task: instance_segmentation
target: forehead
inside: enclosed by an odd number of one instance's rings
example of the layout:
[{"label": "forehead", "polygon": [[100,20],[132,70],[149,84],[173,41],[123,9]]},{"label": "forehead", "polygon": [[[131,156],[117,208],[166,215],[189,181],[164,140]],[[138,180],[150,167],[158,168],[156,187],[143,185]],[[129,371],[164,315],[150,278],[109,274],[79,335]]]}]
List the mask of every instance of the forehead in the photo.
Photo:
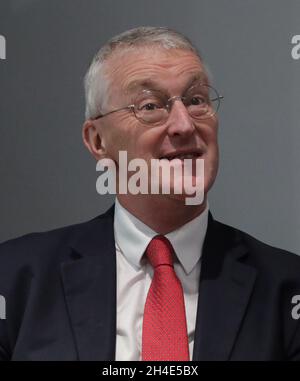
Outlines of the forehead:
[{"label": "forehead", "polygon": [[181,49],[166,49],[154,47],[141,48],[142,49],[119,52],[112,55],[107,63],[107,73],[111,85],[111,89],[129,93],[139,89],[153,87],[160,90],[167,89],[170,93],[180,91],[195,80],[198,79],[208,82],[204,67],[198,56],[194,53],[190,51]]}]

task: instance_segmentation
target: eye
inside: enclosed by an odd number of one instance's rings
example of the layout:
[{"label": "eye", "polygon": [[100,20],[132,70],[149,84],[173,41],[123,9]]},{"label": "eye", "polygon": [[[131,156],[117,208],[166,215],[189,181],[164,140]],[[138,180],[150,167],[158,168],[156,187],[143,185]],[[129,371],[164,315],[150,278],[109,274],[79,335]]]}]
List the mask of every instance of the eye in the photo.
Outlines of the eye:
[{"label": "eye", "polygon": [[194,106],[201,105],[202,105],[206,103],[206,99],[202,96],[200,95],[196,95],[198,96],[194,96],[190,98],[189,103],[191,105],[196,105]]},{"label": "eye", "polygon": [[155,109],[161,108],[158,104],[154,103],[145,103],[147,104],[141,105],[140,110],[150,111],[157,110]]},{"label": "eye", "polygon": [[139,111],[154,111],[160,109],[164,107],[163,102],[162,100],[153,98],[154,99],[148,99],[150,98],[146,99],[145,99],[139,102],[137,106]]}]

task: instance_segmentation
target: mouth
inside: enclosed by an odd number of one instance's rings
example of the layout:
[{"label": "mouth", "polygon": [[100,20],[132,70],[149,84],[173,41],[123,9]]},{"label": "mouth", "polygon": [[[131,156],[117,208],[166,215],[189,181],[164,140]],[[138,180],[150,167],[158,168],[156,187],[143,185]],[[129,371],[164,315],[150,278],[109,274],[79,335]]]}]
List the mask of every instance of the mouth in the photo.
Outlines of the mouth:
[{"label": "mouth", "polygon": [[159,160],[165,159],[170,161],[176,159],[182,160],[187,159],[195,159],[199,158],[203,156],[203,151],[199,149],[194,149],[196,150],[184,150],[186,151],[181,150],[175,151],[168,153],[164,154],[163,156],[159,157]]}]

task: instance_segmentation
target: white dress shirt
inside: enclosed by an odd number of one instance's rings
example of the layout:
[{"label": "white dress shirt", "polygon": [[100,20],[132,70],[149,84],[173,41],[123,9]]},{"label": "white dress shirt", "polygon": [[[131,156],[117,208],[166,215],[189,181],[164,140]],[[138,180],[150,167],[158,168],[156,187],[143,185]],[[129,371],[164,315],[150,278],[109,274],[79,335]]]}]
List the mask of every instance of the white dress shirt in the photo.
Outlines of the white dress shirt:
[{"label": "white dress shirt", "polygon": [[[143,256],[146,248],[153,237],[158,234],[127,211],[116,199],[115,206],[114,229],[116,248],[117,270],[117,326],[116,349],[116,360],[139,361],[141,358],[143,311],[147,295],[153,277],[153,268]],[[171,243],[178,259],[174,261],[174,268],[183,288],[187,323],[190,359],[192,359],[193,353],[195,326],[196,319],[201,258],[203,243],[206,234],[209,208],[207,203],[206,209],[198,216],[178,229],[165,235]]]}]

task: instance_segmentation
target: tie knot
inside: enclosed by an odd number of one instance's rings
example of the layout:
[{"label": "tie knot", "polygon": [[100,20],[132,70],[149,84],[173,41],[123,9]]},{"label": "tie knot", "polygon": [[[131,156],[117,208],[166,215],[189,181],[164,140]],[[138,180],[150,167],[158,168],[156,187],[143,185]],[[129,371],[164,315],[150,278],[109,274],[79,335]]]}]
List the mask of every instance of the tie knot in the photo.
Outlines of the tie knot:
[{"label": "tie knot", "polygon": [[173,267],[173,259],[172,255],[173,251],[173,248],[171,244],[167,238],[161,235],[157,235],[152,239],[147,247],[146,251],[146,255],[153,268],[155,268],[161,265],[168,265]]}]

